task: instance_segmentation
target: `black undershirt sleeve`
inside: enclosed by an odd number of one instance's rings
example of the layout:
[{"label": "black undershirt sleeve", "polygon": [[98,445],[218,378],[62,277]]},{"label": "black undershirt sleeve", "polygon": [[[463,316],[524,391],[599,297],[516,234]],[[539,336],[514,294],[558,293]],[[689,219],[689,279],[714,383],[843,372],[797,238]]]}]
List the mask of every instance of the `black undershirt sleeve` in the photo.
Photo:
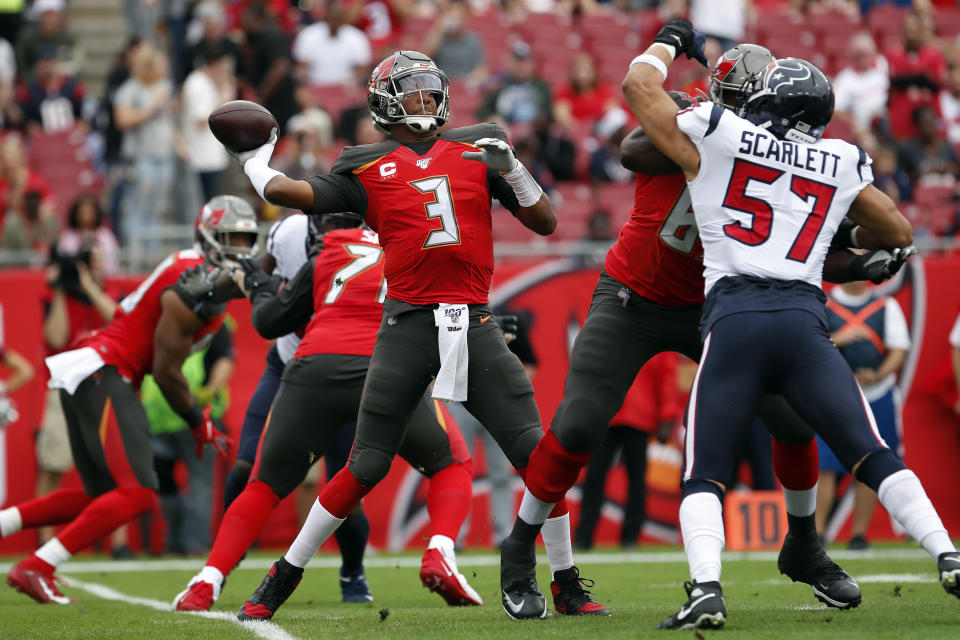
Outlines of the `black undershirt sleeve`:
[{"label": "black undershirt sleeve", "polygon": [[304,213],[315,215],[326,213],[354,212],[361,215],[365,215],[368,203],[365,191],[359,179],[352,175],[334,174],[315,176],[306,179],[313,189],[314,193],[314,206],[312,210],[304,210]]},{"label": "black undershirt sleeve", "polygon": [[314,260],[308,260],[297,273],[275,296],[266,291],[258,292],[252,300],[251,320],[258,333],[266,339],[278,338],[299,329],[309,321],[313,313],[313,286]]},{"label": "black undershirt sleeve", "polygon": [[520,206],[515,193],[512,188],[500,174],[497,170],[492,169],[488,169],[487,174],[488,184],[491,197],[499,201],[501,205],[515,215]]}]

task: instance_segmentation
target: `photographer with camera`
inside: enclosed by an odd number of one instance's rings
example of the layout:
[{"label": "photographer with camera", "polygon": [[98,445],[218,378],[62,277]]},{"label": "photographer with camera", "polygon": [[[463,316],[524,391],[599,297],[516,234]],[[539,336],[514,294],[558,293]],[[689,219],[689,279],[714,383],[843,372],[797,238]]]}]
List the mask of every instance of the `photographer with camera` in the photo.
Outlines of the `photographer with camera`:
[{"label": "photographer with camera", "polygon": [[[104,286],[104,268],[101,251],[97,243],[69,255],[52,250],[50,263],[46,272],[48,291],[44,299],[45,313],[43,327],[45,356],[53,355],[67,349],[72,343],[98,329],[111,320],[117,305],[118,292]],[[65,420],[59,398],[58,390],[48,388],[42,422],[36,438],[36,450],[38,470],[36,496],[40,497],[58,488],[62,477],[73,465]],[[39,537],[44,541],[52,536],[52,528],[40,529]],[[44,366],[44,375],[50,375]]]}]

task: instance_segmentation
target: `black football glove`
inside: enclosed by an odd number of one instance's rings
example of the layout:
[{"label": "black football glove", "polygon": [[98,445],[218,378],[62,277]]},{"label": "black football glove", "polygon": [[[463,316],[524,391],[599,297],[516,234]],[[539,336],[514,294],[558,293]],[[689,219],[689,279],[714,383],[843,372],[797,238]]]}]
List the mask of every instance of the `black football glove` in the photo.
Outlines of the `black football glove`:
[{"label": "black football glove", "polygon": [[201,265],[197,265],[188,269],[181,273],[176,286],[191,299],[201,302],[213,296],[214,286],[222,271],[218,266],[212,270],[208,270]]},{"label": "black football glove", "polygon": [[918,252],[913,245],[905,248],[898,248],[890,250],[881,249],[872,251],[857,257],[850,264],[848,272],[852,280],[867,280],[875,284],[879,284],[894,276],[902,267],[908,258]]},{"label": "black football glove", "polygon": [[244,274],[242,287],[249,295],[251,299],[261,293],[265,293],[269,295],[275,295],[281,286],[282,280],[279,276],[270,276],[262,269],[257,261],[248,257],[241,257],[237,261]]},{"label": "black football glove", "polygon": [[704,51],[705,36],[694,29],[690,21],[682,19],[676,19],[663,26],[655,37],[653,42],[670,45],[676,48],[676,55],[685,54],[689,59],[693,59],[699,62],[705,67],[709,67]]},{"label": "black football glove", "polygon": [[514,340],[515,340],[518,334],[518,319],[516,315],[495,315],[494,319],[504,335],[505,342],[508,344]]}]

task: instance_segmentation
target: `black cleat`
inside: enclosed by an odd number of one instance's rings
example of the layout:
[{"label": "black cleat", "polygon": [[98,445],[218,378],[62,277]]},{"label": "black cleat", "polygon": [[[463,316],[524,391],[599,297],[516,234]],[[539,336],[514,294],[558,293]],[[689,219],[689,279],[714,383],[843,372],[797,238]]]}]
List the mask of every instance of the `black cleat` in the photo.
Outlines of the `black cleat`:
[{"label": "black cleat", "polygon": [[955,551],[941,554],[938,558],[938,570],[941,584],[946,592],[960,598],[960,553]]},{"label": "black cleat", "polygon": [[863,598],[858,583],[828,556],[818,536],[814,535],[801,538],[788,531],[778,558],[778,570],[793,581],[805,583],[810,585],[816,598],[828,606],[840,609],[850,609],[859,606]]},{"label": "black cleat", "polygon": [[720,583],[715,581],[700,583],[684,582],[684,588],[688,596],[688,602],[675,614],[655,627],[661,630],[712,629],[722,629],[726,619],[726,611]]},{"label": "black cleat", "polygon": [[515,620],[539,618],[545,618],[547,614],[546,601],[537,584],[535,548],[533,544],[520,543],[508,537],[501,545],[501,596],[503,609],[508,617]]},{"label": "black cleat", "polygon": [[242,621],[270,620],[279,608],[293,592],[302,579],[303,569],[294,566],[282,558],[274,563],[261,583],[254,593],[242,606],[238,612],[237,618]]},{"label": "black cleat", "polygon": [[569,569],[554,572],[554,580],[550,585],[556,612],[562,615],[584,615],[609,616],[610,612],[607,608],[593,600],[590,591],[584,590],[584,586],[593,587],[593,581],[581,578],[578,567],[574,566]]}]

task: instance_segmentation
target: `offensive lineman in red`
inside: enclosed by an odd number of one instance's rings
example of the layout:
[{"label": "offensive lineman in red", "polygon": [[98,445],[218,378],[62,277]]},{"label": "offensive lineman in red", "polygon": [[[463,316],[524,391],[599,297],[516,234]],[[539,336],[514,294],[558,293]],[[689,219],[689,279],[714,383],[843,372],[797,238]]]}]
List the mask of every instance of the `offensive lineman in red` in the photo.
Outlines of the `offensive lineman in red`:
[{"label": "offensive lineman in red", "polygon": [[[383,316],[361,400],[354,447],[348,465],[324,487],[305,525],[283,560],[300,569],[363,497],[385,476],[404,436],[404,426],[434,376],[433,397],[461,401],[492,434],[521,476],[542,430],[532,386],[519,360],[508,350],[487,302],[493,267],[491,197],[498,199],[520,222],[541,235],[550,235],[557,225],[551,202],[513,153],[502,129],[490,123],[438,132],[449,116],[449,84],[446,77],[427,56],[415,51],[398,51],[381,62],[371,74],[367,103],[374,122],[390,134],[387,142],[344,149],[330,175],[294,181],[267,166],[274,144],[238,155],[255,189],[268,201],[314,214],[356,210],[378,234],[385,253],[385,274],[388,287]],[[589,599],[573,563],[567,507],[561,500],[542,532],[557,586],[556,608],[568,614],[608,614],[605,608]],[[514,618],[546,617],[546,603],[536,584],[525,576],[505,576],[504,605]],[[265,581],[240,612],[240,619],[269,618],[297,585],[292,581]]]},{"label": "offensive lineman in red", "polygon": [[190,427],[201,457],[204,445],[212,444],[222,456],[230,439],[215,430],[207,408],[197,407],[180,367],[195,346],[212,337],[221,324],[225,305],[214,305],[192,298],[177,282],[185,270],[230,266],[238,258],[251,255],[257,246],[258,230],[255,214],[246,202],[231,196],[218,196],[206,204],[196,219],[196,248],[172,254],[132,293],[122,300],[110,323],[69,350],[46,359],[51,375],[49,386],[59,389],[70,436],[72,454],[84,489],[62,489],[0,512],[0,533],[5,536],[25,528],[69,523],[58,535],[11,569],[6,582],[41,603],[70,603],[54,583],[54,570],[71,556],[153,506],[157,489],[148,421],[136,391],[145,374],[152,373],[168,402]]},{"label": "offensive lineman in red", "polygon": [[[219,595],[226,576],[237,564],[262,531],[269,516],[280,500],[300,485],[312,465],[344,431],[351,434],[380,321],[384,296],[383,254],[374,231],[358,228],[362,221],[359,215],[345,213],[321,216],[317,228],[323,235],[312,249],[308,260],[281,290],[279,276],[269,277],[253,260],[241,260],[242,270],[235,271],[236,282],[252,301],[252,324],[268,340],[307,327],[293,358],[287,364],[259,446],[250,481],[226,511],[212,549],[203,569],[173,601],[176,610],[209,610]],[[419,572],[424,585],[441,595],[451,606],[483,604],[457,568],[453,543],[469,511],[472,492],[472,461],[456,426],[438,422],[432,401],[423,400],[413,412],[399,454],[431,481],[427,503],[432,535]],[[280,560],[265,581],[271,583],[299,580],[303,570]]]},{"label": "offensive lineman in red", "polygon": [[[513,565],[535,577],[535,566],[529,561],[538,529],[551,508],[570,488],[598,445],[641,366],[655,354],[672,350],[699,361],[701,350],[699,323],[704,296],[702,253],[684,174],[649,143],[638,128],[621,145],[621,159],[625,167],[637,172],[634,206],[616,244],[608,252],[587,318],[574,344],[563,399],[548,431],[531,457],[525,481],[527,487],[513,531],[501,546],[502,565]],[[793,580],[811,584],[816,597],[830,606],[845,609],[859,606],[862,597],[857,583],[827,556],[814,526],[818,465],[817,452],[812,430],[802,426],[811,436],[804,442],[774,440],[774,468],[784,488],[789,528],[778,562],[779,569]],[[710,88],[713,101],[730,108],[730,99],[749,76],[773,59],[768,49],[750,44],[734,47],[716,62]],[[896,258],[885,250],[858,257],[841,248],[828,258],[829,280],[868,279],[879,281],[894,274],[908,254]],[[785,430],[777,428],[801,422],[778,395],[765,399],[760,413],[774,436]],[[689,95],[672,94],[680,109],[692,105]]]}]

